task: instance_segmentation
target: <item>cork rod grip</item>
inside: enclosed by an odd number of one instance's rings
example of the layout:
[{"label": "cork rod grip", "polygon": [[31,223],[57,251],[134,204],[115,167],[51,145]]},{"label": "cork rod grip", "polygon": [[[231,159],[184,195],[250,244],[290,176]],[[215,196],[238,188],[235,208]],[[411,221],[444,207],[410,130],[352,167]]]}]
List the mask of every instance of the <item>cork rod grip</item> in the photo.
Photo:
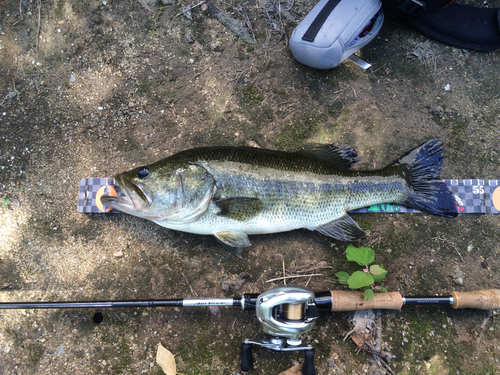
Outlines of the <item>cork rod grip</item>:
[{"label": "cork rod grip", "polygon": [[373,299],[364,301],[363,292],[347,291],[330,291],[332,299],[332,311],[352,311],[374,309],[401,309],[403,305],[403,300],[401,294],[397,292],[380,293],[376,293]]},{"label": "cork rod grip", "polygon": [[478,309],[489,310],[500,309],[500,289],[488,289],[486,290],[481,290],[469,292],[458,292],[454,291],[450,293],[454,300],[452,307],[456,309],[463,308],[473,308]]}]

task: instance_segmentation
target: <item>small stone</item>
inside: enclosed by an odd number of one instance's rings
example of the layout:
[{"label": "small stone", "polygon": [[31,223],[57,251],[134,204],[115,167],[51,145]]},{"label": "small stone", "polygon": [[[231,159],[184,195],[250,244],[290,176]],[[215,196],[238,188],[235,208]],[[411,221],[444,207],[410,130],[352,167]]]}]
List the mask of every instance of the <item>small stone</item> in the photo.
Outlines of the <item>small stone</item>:
[{"label": "small stone", "polygon": [[460,269],[458,265],[455,265],[453,269],[453,279],[456,285],[462,286],[463,284],[463,280],[464,274]]},{"label": "small stone", "polygon": [[435,107],[430,110],[432,111],[430,111],[432,115],[441,116],[443,116],[445,112],[443,108],[444,107],[438,106]]},{"label": "small stone", "polygon": [[221,313],[219,307],[215,306],[211,306],[210,305],[209,310],[212,316],[218,319],[222,318],[221,317]]},{"label": "small stone", "polygon": [[124,256],[124,255],[123,251],[120,250],[115,252],[114,251],[113,256],[116,258],[120,258]]},{"label": "small stone", "polygon": [[10,202],[10,204],[14,207],[18,207],[20,206],[20,202],[17,199],[13,198],[9,198]]},{"label": "small stone", "polygon": [[223,275],[222,278],[221,284],[222,290],[233,293],[237,291],[241,288],[245,281],[245,279],[238,278],[237,280],[231,280],[227,275]]}]

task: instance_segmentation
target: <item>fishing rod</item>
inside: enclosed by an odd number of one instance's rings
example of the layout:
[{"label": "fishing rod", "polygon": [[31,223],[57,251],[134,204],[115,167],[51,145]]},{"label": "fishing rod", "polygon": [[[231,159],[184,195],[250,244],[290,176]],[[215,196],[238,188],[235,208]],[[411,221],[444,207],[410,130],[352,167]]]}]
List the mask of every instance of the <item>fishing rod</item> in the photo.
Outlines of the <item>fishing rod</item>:
[{"label": "fishing rod", "polygon": [[455,309],[470,308],[486,310],[500,309],[500,289],[489,289],[466,292],[453,291],[447,296],[403,296],[398,292],[377,293],[371,300],[364,300],[363,293],[354,291],[328,291],[316,292],[301,286],[280,286],[262,293],[245,293],[241,297],[225,298],[190,298],[155,300],[89,301],[31,302],[0,302],[0,309],[53,309],[76,308],[121,308],[144,307],[197,307],[220,306],[240,307],[244,310],[254,310],[264,332],[268,336],[266,340],[245,339],[241,347],[241,370],[246,372],[253,368],[252,350],[254,345],[277,351],[304,351],[305,359],[302,371],[303,375],[315,375],[314,360],[314,348],[310,345],[302,345],[301,335],[313,329],[320,311],[342,312],[375,309],[385,309],[398,310],[405,306],[428,305],[449,305]]}]

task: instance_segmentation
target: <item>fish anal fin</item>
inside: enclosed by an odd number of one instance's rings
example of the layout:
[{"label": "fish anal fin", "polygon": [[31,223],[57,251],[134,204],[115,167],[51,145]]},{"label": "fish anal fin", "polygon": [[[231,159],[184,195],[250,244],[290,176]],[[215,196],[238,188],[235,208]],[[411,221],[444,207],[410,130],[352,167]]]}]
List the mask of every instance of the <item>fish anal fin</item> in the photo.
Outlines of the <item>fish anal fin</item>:
[{"label": "fish anal fin", "polygon": [[216,238],[226,249],[237,257],[242,258],[241,253],[243,248],[246,247],[251,246],[251,242],[249,241],[248,237],[245,233],[241,232],[229,231],[222,231],[214,234]]},{"label": "fish anal fin", "polygon": [[340,218],[315,228],[315,230],[325,235],[341,241],[352,242],[356,241],[364,237],[366,234],[359,226],[350,216],[346,214]]},{"label": "fish anal fin", "polygon": [[262,200],[258,198],[248,197],[233,197],[229,198],[225,198],[213,201],[221,211],[217,215],[222,216],[235,220],[240,221],[247,221],[259,214],[262,210],[264,205]]},{"label": "fish anal fin", "polygon": [[333,143],[333,144],[317,146],[318,147],[310,147],[300,151],[299,152],[304,154],[311,155],[332,164],[337,168],[342,170],[346,170],[350,168],[360,160],[353,148],[345,144]]}]

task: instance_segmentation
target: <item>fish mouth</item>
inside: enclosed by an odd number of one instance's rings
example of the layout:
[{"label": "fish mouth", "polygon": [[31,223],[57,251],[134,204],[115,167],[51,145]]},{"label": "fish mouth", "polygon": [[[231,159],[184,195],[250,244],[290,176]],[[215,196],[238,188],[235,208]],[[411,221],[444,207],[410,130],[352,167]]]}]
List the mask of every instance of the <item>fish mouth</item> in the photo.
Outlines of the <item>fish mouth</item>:
[{"label": "fish mouth", "polygon": [[103,204],[123,212],[130,213],[136,213],[144,210],[150,207],[153,202],[153,197],[147,190],[145,187],[131,182],[122,175],[116,175],[115,180],[122,191],[126,195],[121,197],[113,196],[102,196],[101,201]]}]

